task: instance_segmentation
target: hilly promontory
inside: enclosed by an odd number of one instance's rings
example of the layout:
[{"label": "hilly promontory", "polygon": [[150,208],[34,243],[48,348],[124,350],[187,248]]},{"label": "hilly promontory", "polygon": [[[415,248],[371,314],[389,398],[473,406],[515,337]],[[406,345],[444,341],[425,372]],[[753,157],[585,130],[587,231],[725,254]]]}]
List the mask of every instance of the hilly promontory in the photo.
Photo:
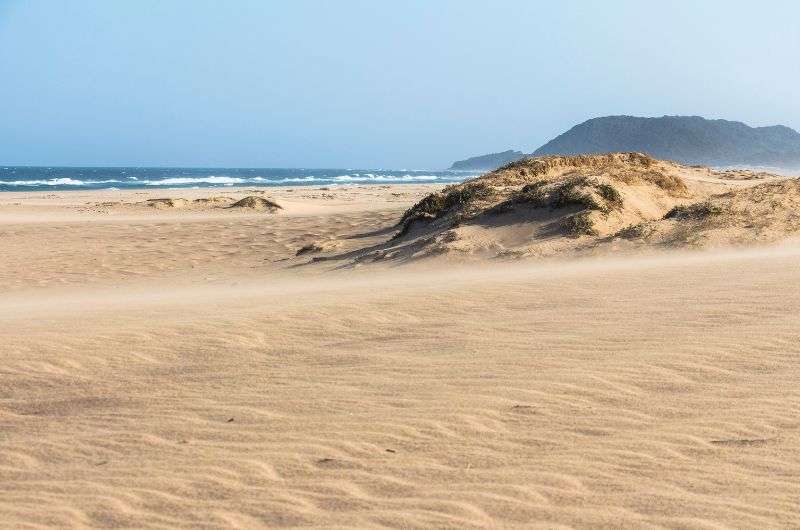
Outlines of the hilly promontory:
[{"label": "hilly promontory", "polygon": [[684,164],[698,164],[714,166],[765,166],[789,168],[800,168],[800,133],[786,126],[751,127],[741,122],[722,120],[711,120],[696,116],[667,116],[652,118],[628,116],[609,116],[590,119],[573,127],[527,155],[517,151],[509,151],[495,155],[480,156],[453,163],[452,169],[492,169],[528,156],[596,154],[611,152],[641,152],[660,159],[672,160]]},{"label": "hilly promontory", "polygon": [[466,170],[483,169],[490,170],[518,160],[526,156],[522,151],[508,150],[500,153],[494,153],[472,157],[464,160],[454,162],[450,169],[455,170]]}]

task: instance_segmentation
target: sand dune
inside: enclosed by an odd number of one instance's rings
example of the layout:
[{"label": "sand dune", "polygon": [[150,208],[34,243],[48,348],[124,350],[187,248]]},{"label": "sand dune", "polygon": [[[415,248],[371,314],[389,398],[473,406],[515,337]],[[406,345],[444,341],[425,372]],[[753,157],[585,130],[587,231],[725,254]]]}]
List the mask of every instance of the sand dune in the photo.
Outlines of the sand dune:
[{"label": "sand dune", "polygon": [[[173,209],[171,208],[181,209],[187,207],[190,203],[187,199],[179,198],[158,198],[154,199],[149,199],[144,203],[148,206],[159,209]],[[114,206],[114,203],[107,203],[106,206]]]},{"label": "sand dune", "polygon": [[[577,259],[457,261],[458,251],[400,266],[392,259],[346,268],[360,257],[406,241],[395,237],[402,214],[437,188],[412,186],[271,190],[269,196],[284,208],[273,214],[224,207],[253,193],[248,190],[176,190],[168,195],[191,201],[185,209],[158,209],[134,205],[156,197],[129,192],[0,195],[0,353],[0,528],[269,528],[282,527],[527,528],[780,528],[800,526],[800,438],[798,434],[800,329],[799,244],[707,252],[664,251],[647,255]],[[746,206],[755,217],[781,196],[787,201],[760,222],[771,228],[794,222],[791,181],[720,179],[699,168],[676,195],[652,183],[613,183],[625,198],[649,189],[658,197],[659,216],[648,242],[619,237],[633,248],[660,249],[676,223],[697,223],[697,231],[717,231],[720,221],[747,230],[741,221],[719,219]],[[572,188],[599,202],[594,181]],[[194,206],[196,199],[230,196],[215,206]],[[696,216],[692,204],[711,204],[711,217]],[[485,226],[487,241],[506,227]],[[719,180],[727,180],[731,193],[718,195]],[[309,244],[321,250],[295,255]]]},{"label": "sand dune", "polygon": [[688,205],[677,207],[669,212],[661,219],[635,226],[622,235],[646,244],[656,243],[663,246],[723,247],[780,241],[800,233],[800,178],[775,181],[711,196],[706,200]]},{"label": "sand dune", "polygon": [[[472,180],[434,192],[405,212],[399,224],[399,233],[384,245],[350,258],[359,263],[391,260],[402,261],[453,253],[462,257],[542,257],[620,252],[620,239],[637,242],[640,248],[648,244],[679,246],[726,246],[779,241],[794,236],[800,228],[794,213],[800,194],[796,179],[742,170],[718,171],[657,160],[638,153],[616,153],[603,155],[561,156],[524,159]],[[668,214],[680,211],[699,212],[712,202],[715,206],[714,223],[706,223],[699,237],[682,237],[677,234],[699,234],[697,223],[686,222],[688,216]],[[733,192],[764,182],[752,191],[741,191],[737,204],[727,199]],[[779,211],[780,219],[764,215],[771,204]],[[650,237],[661,232],[671,232],[661,237]],[[734,232],[733,224],[743,229]]]},{"label": "sand dune", "polygon": [[247,196],[237,201],[230,205],[231,208],[246,208],[256,210],[266,210],[272,212],[282,209],[280,205],[273,201],[260,196]]}]

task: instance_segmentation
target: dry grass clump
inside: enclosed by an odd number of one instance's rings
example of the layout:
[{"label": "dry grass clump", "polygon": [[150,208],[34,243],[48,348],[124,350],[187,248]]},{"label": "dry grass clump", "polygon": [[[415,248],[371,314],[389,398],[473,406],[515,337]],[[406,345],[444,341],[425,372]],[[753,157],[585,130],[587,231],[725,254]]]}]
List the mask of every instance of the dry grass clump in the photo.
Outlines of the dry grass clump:
[{"label": "dry grass clump", "polygon": [[663,165],[659,166],[659,161],[641,153],[610,153],[595,155],[557,156],[526,158],[513,162],[479,178],[490,180],[498,186],[510,186],[523,185],[537,179],[546,179],[558,174],[577,172],[583,174],[602,174],[610,179],[633,185],[645,182],[655,185],[672,195],[681,196],[687,193],[687,187],[682,179],[665,171]]},{"label": "dry grass clump", "polygon": [[693,219],[697,220],[707,218],[714,215],[718,215],[723,213],[724,209],[720,206],[709,201],[687,205],[680,205],[673,208],[664,216],[664,219],[684,220]]},{"label": "dry grass clump", "polygon": [[321,252],[324,250],[323,246],[317,243],[310,243],[303,246],[296,251],[296,256],[301,256],[306,254],[317,253]]},{"label": "dry grass clump", "polygon": [[580,155],[566,156],[546,156],[533,158],[529,157],[512,162],[498,169],[497,172],[513,169],[524,169],[530,171],[533,175],[546,173],[550,170],[569,166],[576,167],[594,168],[606,166],[617,163],[624,163],[649,168],[656,164],[656,160],[645,154],[634,152],[615,153]]},{"label": "dry grass clump", "polygon": [[232,202],[234,200],[230,197],[218,196],[210,196],[212,197],[198,198],[193,201],[195,204],[216,206],[219,205],[226,205]]},{"label": "dry grass clump", "polygon": [[622,207],[623,201],[621,192],[613,185],[591,177],[585,177],[578,175],[562,181],[550,181],[542,180],[526,185],[510,199],[509,204],[522,204],[534,207],[543,207],[560,208],[576,206],[591,210],[596,210],[607,214],[614,210]]},{"label": "dry grass clump", "polygon": [[688,189],[684,181],[678,176],[669,174],[657,169],[652,169],[645,171],[636,171],[629,168],[610,168],[608,172],[608,178],[619,181],[629,185],[634,185],[644,183],[650,183],[660,188],[671,195],[676,196],[683,196],[687,194]]},{"label": "dry grass clump", "polygon": [[563,228],[571,235],[577,237],[583,235],[596,236],[598,233],[590,211],[585,210],[566,217],[562,223]]},{"label": "dry grass clump", "polygon": [[181,198],[158,198],[154,199],[149,199],[146,201],[148,206],[158,209],[174,209],[183,208],[190,204],[188,200]]},{"label": "dry grass clump", "polygon": [[275,211],[282,208],[281,206],[273,201],[263,197],[253,196],[248,196],[232,204],[229,208],[242,208],[258,210],[262,210]]},{"label": "dry grass clump", "polygon": [[297,250],[295,255],[300,256],[308,254],[314,254],[324,252],[328,252],[336,249],[340,246],[340,242],[332,239],[316,241],[306,244]]},{"label": "dry grass clump", "polygon": [[562,156],[550,156],[530,158],[525,158],[508,164],[492,172],[478,178],[478,180],[490,179],[498,186],[510,186],[523,185],[539,178],[570,170],[593,171],[600,170],[604,172],[610,168],[623,166],[636,168],[639,172],[655,166],[658,161],[644,154],[632,152],[634,153],[615,153],[588,155]]},{"label": "dry grass clump", "polygon": [[430,194],[405,212],[400,221],[401,232],[398,236],[406,233],[414,221],[421,220],[434,220],[442,217],[454,208],[464,209],[478,202],[487,200],[493,196],[494,190],[486,183],[478,181],[473,181],[459,185],[449,186],[441,192]]},{"label": "dry grass clump", "polygon": [[683,196],[688,194],[688,189],[683,179],[677,176],[654,171],[643,174],[642,179],[652,183],[669,193],[676,196]]},{"label": "dry grass clump", "polygon": [[552,205],[557,208],[572,206],[577,206],[592,210],[597,210],[608,214],[612,209],[621,207],[622,197],[618,190],[609,184],[603,183],[591,178],[577,177],[568,180],[560,184],[552,193],[553,200]]},{"label": "dry grass clump", "polygon": [[607,184],[602,183],[597,186],[598,192],[603,199],[610,205],[614,207],[622,207],[622,196],[620,192],[614,186]]},{"label": "dry grass clump", "polygon": [[508,202],[511,204],[522,204],[534,207],[545,207],[549,205],[550,194],[548,188],[548,181],[540,180],[523,186],[521,190],[513,195]]}]

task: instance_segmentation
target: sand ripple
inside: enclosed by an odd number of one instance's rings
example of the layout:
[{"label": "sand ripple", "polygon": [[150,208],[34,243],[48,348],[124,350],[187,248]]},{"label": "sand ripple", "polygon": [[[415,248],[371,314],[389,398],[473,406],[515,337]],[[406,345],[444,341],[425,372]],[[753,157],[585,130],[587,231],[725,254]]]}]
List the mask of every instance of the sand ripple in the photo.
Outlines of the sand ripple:
[{"label": "sand ripple", "polygon": [[31,305],[23,315],[0,300],[0,342],[3,354],[0,382],[0,526],[102,528],[434,527],[561,527],[764,528],[800,526],[800,395],[798,374],[800,294],[796,252],[650,260],[553,268],[522,267],[466,272],[389,272],[367,281],[356,272],[277,286],[264,280],[188,293],[166,283],[155,284],[135,300],[111,289],[63,294],[61,306]]}]

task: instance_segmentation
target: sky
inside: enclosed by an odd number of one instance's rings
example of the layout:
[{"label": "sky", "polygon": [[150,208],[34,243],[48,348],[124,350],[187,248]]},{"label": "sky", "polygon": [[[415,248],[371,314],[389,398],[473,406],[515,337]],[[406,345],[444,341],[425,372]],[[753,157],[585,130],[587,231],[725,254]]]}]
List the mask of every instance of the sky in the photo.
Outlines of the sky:
[{"label": "sky", "polygon": [[652,116],[685,114],[742,121],[753,126],[783,124],[800,130],[800,24],[800,2],[719,0],[654,2],[629,1],[423,0],[234,0],[224,1],[182,0],[0,0],[0,165],[115,165],[221,167],[444,168],[456,159],[513,148],[529,152],[574,125],[592,117],[614,114]]}]

